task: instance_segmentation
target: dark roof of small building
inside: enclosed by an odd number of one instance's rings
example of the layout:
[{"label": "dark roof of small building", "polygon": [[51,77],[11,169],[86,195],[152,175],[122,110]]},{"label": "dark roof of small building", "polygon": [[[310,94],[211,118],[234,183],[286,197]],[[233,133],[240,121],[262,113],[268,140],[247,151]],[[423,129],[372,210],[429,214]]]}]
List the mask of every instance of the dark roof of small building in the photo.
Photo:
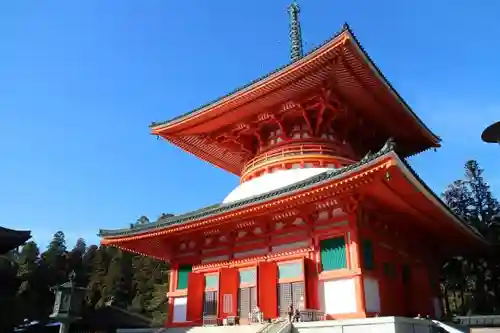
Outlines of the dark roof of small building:
[{"label": "dark roof of small building", "polygon": [[21,231],[10,229],[4,227],[0,227],[0,253],[5,253],[18,247],[26,243],[31,237],[31,231]]}]

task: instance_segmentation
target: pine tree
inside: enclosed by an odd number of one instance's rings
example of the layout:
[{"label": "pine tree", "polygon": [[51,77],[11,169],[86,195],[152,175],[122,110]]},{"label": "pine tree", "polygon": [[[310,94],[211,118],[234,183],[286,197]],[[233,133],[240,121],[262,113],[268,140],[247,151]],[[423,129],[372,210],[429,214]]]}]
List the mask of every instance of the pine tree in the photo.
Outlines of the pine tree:
[{"label": "pine tree", "polygon": [[87,249],[86,243],[84,239],[82,238],[78,238],[74,247],[72,251],[73,252],[77,252],[81,254],[83,256],[85,253]]},{"label": "pine tree", "polygon": [[40,320],[44,313],[45,312],[41,310],[39,305],[45,292],[43,289],[49,288],[48,285],[42,285],[43,279],[40,275],[41,271],[39,266],[40,254],[39,248],[35,242],[30,241],[23,246],[19,254],[19,266],[17,274],[21,283],[17,291],[17,295],[20,302],[26,305],[22,307],[23,319],[34,320]]},{"label": "pine tree", "polygon": [[490,228],[496,215],[500,213],[500,204],[494,197],[490,187],[483,177],[484,170],[480,167],[476,161],[470,160],[465,165],[465,179],[456,181],[448,187],[442,195],[444,200],[447,204],[456,214],[460,216],[472,226],[487,236]]},{"label": "pine tree", "polygon": [[114,305],[116,305],[125,308],[130,304],[132,292],[132,259],[133,255],[115,248],[109,248],[108,253],[110,257],[110,262],[108,268],[108,272],[105,278],[104,287],[102,295],[102,298],[106,301],[112,300]]},{"label": "pine tree", "polygon": [[99,247],[95,245],[90,245],[87,249],[82,258],[83,274],[82,281],[82,285],[86,285],[85,286],[89,285],[89,283],[94,273],[92,265],[96,257],[99,250]]},{"label": "pine tree", "polygon": [[86,301],[87,305],[91,308],[98,308],[104,306],[107,300],[102,298],[105,285],[105,279],[108,271],[109,259],[106,247],[100,246],[97,250],[93,259],[90,263],[90,270],[92,273],[89,280],[88,287],[87,285],[88,290],[86,294]]},{"label": "pine tree", "polygon": [[167,296],[168,288],[168,284],[164,282],[164,283],[155,284],[148,310],[152,319],[152,326],[160,326],[164,325],[167,319],[168,315],[168,300]]},{"label": "pine tree", "polygon": [[[442,196],[444,200],[452,210],[470,225],[482,233],[488,240],[498,240],[498,228],[495,228],[494,218],[500,211],[499,201],[494,197],[489,185],[483,178],[484,170],[480,168],[476,161],[470,160],[465,165],[465,176],[463,180],[457,180],[446,189]],[[468,302],[468,309],[463,309],[463,312],[474,311],[484,313],[490,312],[495,307],[493,295],[499,295],[500,272],[497,258],[483,258],[472,255],[468,255],[451,259],[443,267],[443,288],[449,288],[453,286],[461,290],[462,296],[464,290],[470,290],[474,296],[474,301]]]},{"label": "pine tree", "polygon": [[65,236],[62,231],[57,231],[54,235],[52,240],[49,245],[47,249],[42,255],[42,265],[46,271],[47,277],[52,285],[64,283],[67,278],[67,258],[66,256],[67,252]]},{"label": "pine tree", "polygon": [[22,320],[22,315],[20,312],[21,306],[16,297],[16,292],[19,285],[19,281],[17,277],[18,266],[16,262],[12,259],[16,258],[10,254],[0,256],[0,275],[2,283],[0,285],[0,332],[8,332],[12,331],[12,328]]},{"label": "pine tree", "polygon": [[475,224],[478,229],[484,233],[486,233],[496,215],[500,213],[500,205],[497,199],[494,198],[490,187],[483,177],[484,170],[480,167],[476,161],[471,160],[466,163],[466,178],[471,190],[472,200],[473,206],[471,207],[472,213],[473,224]]},{"label": "pine tree", "polygon": [[85,241],[81,238],[79,238],[76,243],[74,247],[70,252],[66,254],[66,264],[67,266],[65,270],[66,275],[70,275],[70,272],[74,271],[76,275],[76,280],[75,282],[79,285],[83,285],[87,283],[85,276],[86,274],[85,268],[83,265],[83,257],[86,252],[86,245]]},{"label": "pine tree", "polygon": [[152,259],[147,257],[138,256],[133,258],[133,280],[134,296],[132,300],[131,306],[131,310],[140,313],[146,313],[154,290],[154,286],[153,273],[154,269],[152,266]]}]

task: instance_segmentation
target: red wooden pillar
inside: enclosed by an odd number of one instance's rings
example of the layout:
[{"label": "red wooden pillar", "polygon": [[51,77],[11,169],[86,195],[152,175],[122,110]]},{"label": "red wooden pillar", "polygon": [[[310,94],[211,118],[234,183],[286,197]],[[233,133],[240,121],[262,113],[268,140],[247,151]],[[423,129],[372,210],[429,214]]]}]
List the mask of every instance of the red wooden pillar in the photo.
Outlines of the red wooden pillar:
[{"label": "red wooden pillar", "polygon": [[194,322],[202,322],[203,312],[204,293],[205,285],[205,279],[204,274],[196,273],[189,273],[188,282],[187,305],[187,320]]},{"label": "red wooden pillar", "polygon": [[394,284],[393,294],[395,295],[394,310],[394,314],[398,316],[406,316],[407,312],[405,300],[405,295],[403,283],[403,265],[399,257],[393,255],[393,263],[395,271]]},{"label": "red wooden pillar", "polygon": [[239,282],[239,271],[235,268],[221,268],[219,275],[219,289],[218,316],[223,319],[229,316],[237,316],[237,301]]},{"label": "red wooden pillar", "polygon": [[387,270],[389,268],[388,264],[390,259],[385,248],[384,248],[379,244],[377,244],[376,251],[376,257],[380,263],[377,267],[377,273],[379,280],[379,290],[381,302],[381,314],[385,316],[393,315],[393,305],[392,298],[393,298],[391,285]]},{"label": "red wooden pillar", "polygon": [[277,288],[278,280],[278,272],[276,263],[272,262],[260,262],[258,265],[258,302],[260,310],[263,312],[264,319],[277,318],[278,314]]},{"label": "red wooden pillar", "polygon": [[414,273],[411,280],[413,289],[412,292],[412,302],[414,305],[413,311],[418,314],[424,315],[431,314],[432,308],[432,303],[430,293],[430,287],[429,283],[428,272],[425,266],[421,264],[416,264],[414,267]]},{"label": "red wooden pillar", "polygon": [[[177,264],[173,264],[171,269],[169,273],[169,292],[174,292],[177,285],[177,272],[178,266]],[[168,314],[167,319],[165,323],[165,327],[169,327],[172,325],[173,315],[173,301],[174,301],[173,297],[168,297]]]},{"label": "red wooden pillar", "polygon": [[318,276],[317,265],[314,260],[309,258],[305,258],[304,261],[305,274],[306,292],[306,302],[305,306],[309,309],[319,309],[318,294]]}]

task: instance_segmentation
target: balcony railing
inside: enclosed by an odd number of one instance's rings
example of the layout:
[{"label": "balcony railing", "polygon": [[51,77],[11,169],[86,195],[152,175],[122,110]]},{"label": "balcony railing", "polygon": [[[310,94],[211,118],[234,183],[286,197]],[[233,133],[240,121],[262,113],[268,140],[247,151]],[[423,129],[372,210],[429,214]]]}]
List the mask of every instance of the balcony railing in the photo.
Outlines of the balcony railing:
[{"label": "balcony railing", "polygon": [[280,161],[286,158],[311,155],[322,155],[335,157],[335,159],[341,163],[349,164],[354,161],[342,156],[342,147],[334,147],[330,144],[299,144],[291,146],[284,147],[266,153],[260,154],[246,164],[243,170],[243,174],[246,174],[256,168],[269,164],[273,162]]}]

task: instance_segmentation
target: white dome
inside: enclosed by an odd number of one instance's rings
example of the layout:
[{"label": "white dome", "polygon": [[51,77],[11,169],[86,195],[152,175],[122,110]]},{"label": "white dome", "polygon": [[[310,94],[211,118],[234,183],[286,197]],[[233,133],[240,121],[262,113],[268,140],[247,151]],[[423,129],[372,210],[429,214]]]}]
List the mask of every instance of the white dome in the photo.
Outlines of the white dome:
[{"label": "white dome", "polygon": [[314,176],[326,171],[335,169],[333,168],[296,168],[298,169],[279,170],[272,173],[265,174],[261,176],[245,182],[239,185],[223,200],[223,204],[234,202],[254,196],[266,193],[292,184]]}]

